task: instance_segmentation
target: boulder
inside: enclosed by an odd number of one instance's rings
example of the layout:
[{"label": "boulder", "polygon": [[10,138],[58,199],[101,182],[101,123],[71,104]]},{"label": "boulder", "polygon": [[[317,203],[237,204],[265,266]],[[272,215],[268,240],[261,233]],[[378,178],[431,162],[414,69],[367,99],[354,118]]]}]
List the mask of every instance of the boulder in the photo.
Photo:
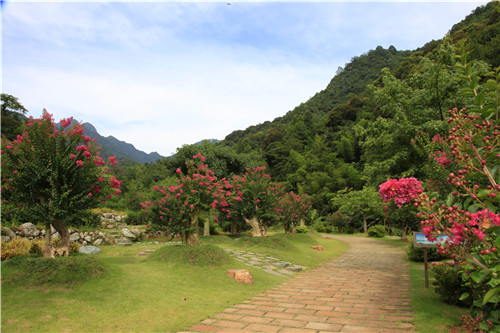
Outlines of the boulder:
[{"label": "boulder", "polygon": [[80,234],[76,232],[71,234],[70,235],[70,241],[78,241],[80,238]]},{"label": "boulder", "polygon": [[316,250],[323,251],[324,250],[323,246],[311,246],[311,248]]},{"label": "boulder", "polygon": [[87,242],[91,242],[92,239],[90,235],[89,237],[88,235],[84,237],[84,240]]},{"label": "boulder", "polygon": [[56,232],[52,234],[51,237],[52,240],[57,240],[61,238],[60,234],[57,232]]},{"label": "boulder", "polygon": [[94,246],[100,246],[102,244],[103,240],[102,238],[98,238],[100,239],[96,239],[93,243]]},{"label": "boulder", "polygon": [[6,227],[2,227],[2,234],[6,236],[8,236],[11,238],[9,239],[13,239],[17,236],[16,235],[10,228]]},{"label": "boulder", "polygon": [[234,278],[235,281],[239,283],[251,284],[255,283],[253,278],[248,270],[240,269],[230,269],[228,270],[227,271],[227,276]]},{"label": "boulder", "polygon": [[37,227],[33,224],[28,222],[21,225],[21,231],[23,232],[26,237],[35,237],[39,235],[40,233],[40,232]]},{"label": "boulder", "polygon": [[8,242],[12,239],[8,236],[1,235],[1,241],[4,242]]},{"label": "boulder", "polygon": [[123,236],[132,240],[135,240],[136,239],[136,235],[135,235],[131,232],[130,232],[128,228],[125,228],[121,229],[121,232]]},{"label": "boulder", "polygon": [[101,251],[98,247],[94,246],[82,246],[79,248],[79,252],[81,253],[94,255],[100,253]]},{"label": "boulder", "polygon": [[130,230],[131,232],[132,233],[137,236],[137,237],[141,235],[141,231],[139,229],[135,228]]}]

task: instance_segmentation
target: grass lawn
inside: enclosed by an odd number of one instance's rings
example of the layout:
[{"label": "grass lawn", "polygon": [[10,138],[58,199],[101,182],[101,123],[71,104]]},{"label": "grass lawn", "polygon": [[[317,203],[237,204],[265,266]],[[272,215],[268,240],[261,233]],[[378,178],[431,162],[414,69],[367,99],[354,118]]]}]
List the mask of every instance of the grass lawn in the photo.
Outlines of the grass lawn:
[{"label": "grass lawn", "polygon": [[[186,329],[190,325],[285,281],[289,277],[279,277],[245,265],[229,257],[222,264],[199,266],[159,259],[154,256],[136,256],[140,251],[155,250],[167,245],[157,245],[138,243],[128,247],[104,246],[98,257],[107,269],[103,277],[71,286],[66,285],[20,286],[18,282],[9,280],[8,275],[12,273],[2,263],[2,307],[1,314],[2,332],[90,332],[108,332],[112,331],[145,332],[155,331],[172,332]],[[266,254],[311,268],[343,252],[348,247],[342,242],[322,239],[319,234],[313,232],[308,234],[288,235],[279,234],[264,238],[242,237],[236,241],[224,236],[203,237],[201,242],[223,248],[231,248]],[[252,285],[238,284],[226,276],[226,270],[231,268],[244,268],[250,271],[256,282]],[[311,245],[324,245],[325,251],[310,250]]]},{"label": "grass lawn", "polygon": [[[414,323],[418,332],[448,333],[450,328],[460,326],[460,318],[462,314],[469,314],[467,309],[445,304],[439,299],[439,295],[433,291],[432,283],[433,279],[430,270],[430,262],[429,265],[429,288],[425,288],[424,262],[410,262],[411,290],[411,304],[414,311]],[[401,247],[405,247],[409,244],[398,239],[391,239],[385,238],[384,240]]]}]

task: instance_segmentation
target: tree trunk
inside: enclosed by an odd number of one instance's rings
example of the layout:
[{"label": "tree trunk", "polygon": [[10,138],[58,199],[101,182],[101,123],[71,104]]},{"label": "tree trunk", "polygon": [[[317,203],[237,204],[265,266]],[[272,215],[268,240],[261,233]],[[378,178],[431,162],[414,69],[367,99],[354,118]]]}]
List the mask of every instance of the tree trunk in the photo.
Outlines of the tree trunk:
[{"label": "tree trunk", "polygon": [[363,212],[363,229],[365,234],[367,234],[367,228],[368,230],[367,223],[367,222],[365,214]]},{"label": "tree trunk", "polygon": [[208,217],[204,222],[203,236],[210,236],[210,220]]},{"label": "tree trunk", "polygon": [[45,234],[45,241],[44,245],[42,249],[42,254],[44,258],[54,258],[54,248],[52,247],[51,240],[51,224],[47,222],[45,224],[46,233]]},{"label": "tree trunk", "polygon": [[231,235],[237,235],[238,233],[238,226],[236,222],[237,221],[231,220]]},{"label": "tree trunk", "polygon": [[[66,224],[59,221],[53,221],[52,224],[54,228],[61,236],[61,244],[54,250],[54,254],[58,256],[68,256],[69,254],[70,240],[70,236],[68,228]],[[49,228],[49,233],[51,232]]]},{"label": "tree trunk", "polygon": [[405,225],[402,231],[402,235],[401,238],[403,241],[407,241],[407,231],[408,225]]},{"label": "tree trunk", "polygon": [[255,216],[251,219],[244,218],[245,222],[251,226],[252,228],[252,236],[255,237],[260,237],[265,236],[267,230],[266,229],[264,226],[261,226],[257,218]]},{"label": "tree trunk", "polygon": [[199,246],[200,244],[198,237],[198,225],[199,217],[201,210],[200,208],[196,208],[194,212],[190,214],[190,220],[188,223],[188,230],[186,230],[184,234],[185,244],[189,246]]}]

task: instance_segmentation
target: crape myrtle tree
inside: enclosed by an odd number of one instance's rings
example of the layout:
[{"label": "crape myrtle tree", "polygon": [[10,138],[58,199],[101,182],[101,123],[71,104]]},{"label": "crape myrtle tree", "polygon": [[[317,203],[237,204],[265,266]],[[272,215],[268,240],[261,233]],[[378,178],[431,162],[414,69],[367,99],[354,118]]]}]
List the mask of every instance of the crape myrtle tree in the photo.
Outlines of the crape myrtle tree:
[{"label": "crape myrtle tree", "polygon": [[242,220],[252,228],[251,232],[253,236],[265,236],[268,228],[277,218],[277,213],[278,199],[281,195],[281,186],[273,182],[270,175],[265,172],[266,167],[255,167],[247,169],[246,173],[242,175],[234,176],[232,181],[233,195],[226,201],[227,207],[221,207],[221,213],[226,214],[226,218],[234,217],[238,220]]},{"label": "crape myrtle tree", "polygon": [[[94,141],[84,135],[83,127],[77,123],[71,126],[72,118],[61,120],[59,130],[51,116],[45,110],[43,116],[38,119],[30,118],[24,125],[23,133],[12,141],[2,139],[1,149],[2,161],[2,218],[15,214],[22,219],[38,223],[44,223],[46,228],[45,241],[42,251],[44,257],[54,257],[55,254],[67,256],[70,243],[68,226],[74,222],[82,211],[96,206],[107,198],[120,193],[120,181],[110,173],[116,163],[114,155],[106,163],[99,155],[99,149]],[[61,242],[56,250],[51,243],[51,225],[61,236]]]},{"label": "crape myrtle tree", "polygon": [[281,197],[278,200],[276,209],[278,222],[282,224],[286,233],[295,233],[298,225],[305,226],[305,222],[309,217],[311,212],[312,206],[311,200],[309,198],[306,194],[300,195],[293,192],[286,193],[282,193]]},{"label": "crape myrtle tree", "polygon": [[229,189],[232,187],[224,179],[218,182],[217,178],[204,162],[207,160],[199,153],[186,163],[186,168],[187,172],[183,173],[179,167],[176,171],[177,176],[176,184],[169,187],[165,186],[161,188],[157,186],[154,186],[151,201],[141,202],[144,212],[151,214],[153,224],[163,229],[171,234],[181,234],[184,245],[200,245],[198,237],[198,225],[200,214],[203,210],[208,210],[212,207],[215,208],[219,206],[223,207],[227,205],[226,197],[230,195]]}]

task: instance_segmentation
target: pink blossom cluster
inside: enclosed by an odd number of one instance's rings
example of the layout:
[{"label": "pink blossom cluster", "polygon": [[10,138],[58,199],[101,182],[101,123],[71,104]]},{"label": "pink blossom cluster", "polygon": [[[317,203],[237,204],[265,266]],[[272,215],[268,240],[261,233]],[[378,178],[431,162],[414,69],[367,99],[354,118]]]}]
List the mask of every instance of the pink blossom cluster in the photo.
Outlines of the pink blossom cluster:
[{"label": "pink blossom cluster", "polygon": [[380,185],[379,189],[379,193],[382,198],[384,202],[389,202],[394,200],[394,202],[400,209],[404,204],[408,204],[420,196],[419,195],[423,193],[423,189],[421,183],[416,178],[410,177],[409,178],[391,179]]}]

